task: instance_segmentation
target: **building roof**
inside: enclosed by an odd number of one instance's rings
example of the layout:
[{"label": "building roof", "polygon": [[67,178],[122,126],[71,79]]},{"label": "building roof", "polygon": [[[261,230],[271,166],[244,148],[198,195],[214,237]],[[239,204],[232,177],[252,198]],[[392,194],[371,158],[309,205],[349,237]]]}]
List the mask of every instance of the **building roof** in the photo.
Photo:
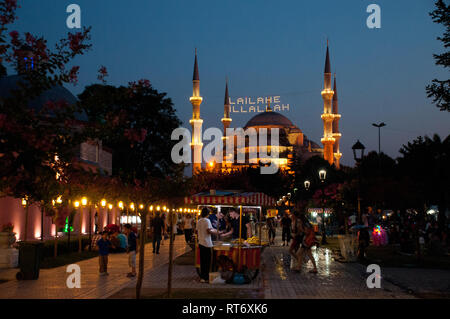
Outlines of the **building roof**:
[{"label": "building roof", "polygon": [[[62,101],[66,101],[69,105],[73,105],[77,103],[77,98],[67,89],[59,85],[57,85],[46,91],[38,97],[31,101],[30,100],[29,106],[39,111],[48,101],[57,102]],[[19,75],[11,75],[13,76],[0,77],[0,97],[6,98],[11,96],[11,91],[19,88],[19,83],[24,81],[23,76]],[[83,114],[77,113],[75,118],[80,121],[87,121],[87,116],[84,112]]]},{"label": "building roof", "polygon": [[288,128],[296,128],[296,127],[288,118],[281,114],[276,112],[270,111],[272,112],[264,112],[256,115],[248,121],[246,125],[245,124],[245,128],[257,126],[280,126]]}]

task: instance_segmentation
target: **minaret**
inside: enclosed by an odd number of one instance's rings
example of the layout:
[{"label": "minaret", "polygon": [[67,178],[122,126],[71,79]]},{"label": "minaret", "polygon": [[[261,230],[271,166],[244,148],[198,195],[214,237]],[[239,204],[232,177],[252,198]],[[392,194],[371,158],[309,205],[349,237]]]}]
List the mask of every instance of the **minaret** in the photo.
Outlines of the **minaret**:
[{"label": "minaret", "polygon": [[324,111],[321,117],[323,121],[324,125],[324,135],[321,141],[324,146],[323,155],[325,160],[326,160],[332,165],[334,161],[333,150],[333,145],[335,141],[333,136],[332,125],[334,117],[332,113],[332,100],[334,92],[331,88],[331,71],[329,55],[328,40],[327,41],[327,46],[325,66],[324,75],[324,88],[321,93],[324,103]]},{"label": "minaret", "polygon": [[226,138],[227,131],[227,127],[228,129],[232,120],[230,117],[230,107],[231,109],[230,102],[228,86],[228,80],[227,78],[225,91],[224,106],[224,115],[221,121],[222,121],[223,125],[223,159],[221,167],[225,167],[226,165],[226,159],[227,155],[226,148],[227,136]]},{"label": "minaret", "polygon": [[340,158],[342,157],[342,153],[340,153],[340,149],[339,144],[341,136],[341,134],[339,130],[339,121],[341,117],[341,116],[338,111],[338,97],[336,83],[336,75],[334,75],[334,85],[333,89],[334,93],[332,103],[332,113],[334,114],[334,118],[332,128],[333,132],[333,136],[335,139],[334,148],[333,148],[335,163],[336,168],[339,169],[340,167]]},{"label": "minaret", "polygon": [[201,170],[202,166],[202,125],[203,121],[200,117],[200,106],[202,102],[202,98],[200,95],[200,84],[198,68],[197,55],[197,51],[195,48],[195,58],[193,78],[193,94],[191,98],[190,96],[190,101],[193,107],[193,114],[190,123],[192,127],[192,141],[191,145],[192,155],[192,175],[196,174]]}]

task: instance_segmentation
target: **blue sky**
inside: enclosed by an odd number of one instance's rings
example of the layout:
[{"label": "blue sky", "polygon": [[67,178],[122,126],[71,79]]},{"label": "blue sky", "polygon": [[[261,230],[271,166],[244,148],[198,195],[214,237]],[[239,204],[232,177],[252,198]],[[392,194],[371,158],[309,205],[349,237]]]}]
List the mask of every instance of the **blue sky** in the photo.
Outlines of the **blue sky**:
[{"label": "blue sky", "polygon": [[[321,96],[326,43],[329,37],[332,71],[337,73],[342,138],[341,142],[342,164],[354,165],[351,147],[359,138],[369,151],[378,149],[378,131],[370,123],[383,121],[388,124],[382,131],[382,150],[396,158],[401,145],[420,135],[439,133],[443,137],[450,133],[450,113],[440,111],[426,98],[425,86],[434,78],[448,79],[448,72],[434,65],[432,54],[442,52],[443,48],[435,38],[444,32],[442,27],[433,23],[428,14],[434,7],[433,0],[397,1],[367,0],[337,1],[333,0],[299,1],[232,0],[222,1],[187,1],[47,0],[22,0],[22,8],[18,10],[19,19],[11,29],[45,36],[51,44],[71,31],[66,26],[66,7],[72,3],[79,4],[82,10],[82,26],[92,26],[92,50],[74,62],[81,67],[79,85],[67,87],[76,95],[86,86],[95,82],[99,65],[106,65],[110,75],[108,80],[111,84],[118,85],[147,77],[156,89],[167,93],[173,100],[178,115],[186,127],[193,111],[188,99],[192,92],[192,76],[195,47],[198,51],[202,97],[201,113],[205,127],[221,127],[225,79],[228,75],[231,97],[280,95],[282,102],[290,104],[290,112],[283,112],[311,139],[319,143],[324,130],[320,116],[324,108]],[[375,2],[381,7],[382,29],[368,29],[366,7]],[[243,126],[252,115],[232,113],[234,127]]]}]

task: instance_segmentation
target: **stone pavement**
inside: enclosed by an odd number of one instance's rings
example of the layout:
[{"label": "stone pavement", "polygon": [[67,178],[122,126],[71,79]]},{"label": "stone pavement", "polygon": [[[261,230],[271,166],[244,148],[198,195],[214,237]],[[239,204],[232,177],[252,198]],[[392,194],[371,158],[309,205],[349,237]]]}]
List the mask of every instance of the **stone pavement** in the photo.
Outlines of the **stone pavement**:
[{"label": "stone pavement", "polygon": [[313,256],[317,262],[318,274],[309,273],[309,270],[313,268],[311,262],[304,265],[301,274],[290,270],[290,257],[286,247],[272,247],[265,250],[265,255],[264,288],[265,298],[272,299],[334,299],[361,298],[366,299],[379,298],[413,298],[410,294],[406,293],[403,289],[389,282],[383,280],[383,269],[382,273],[381,288],[377,288],[369,289],[366,284],[366,280],[369,274],[365,272],[365,267],[356,263],[341,263],[333,260],[330,249],[313,249]]},{"label": "stone pavement", "polygon": [[[286,248],[278,245],[265,248],[262,258],[261,271],[257,278],[250,285],[213,285],[200,283],[194,266],[190,264],[185,265],[175,264],[173,270],[173,288],[188,291],[194,289],[211,291],[211,295],[220,296],[220,289],[241,291],[239,290],[252,291],[256,293],[247,293],[243,298],[263,297],[269,299],[329,299],[362,298],[366,299],[381,298],[450,297],[450,272],[443,270],[397,268],[381,268],[381,288],[369,289],[366,284],[367,274],[365,266],[358,263],[343,263],[335,261],[329,249],[313,249],[313,254],[318,266],[318,275],[307,272],[313,267],[309,261],[301,273],[290,271],[290,256]],[[119,298],[134,298],[134,290],[136,283],[136,278],[131,279],[124,276],[128,272],[127,255],[110,255],[109,269],[110,277],[98,277],[98,258],[78,262],[82,272],[82,289],[67,289],[66,284],[66,267],[60,267],[42,271],[38,281],[20,281],[13,280],[0,285],[0,298]],[[146,245],[145,260],[145,273],[143,283],[143,297],[146,291],[155,290],[163,291],[167,287],[168,255],[168,240],[161,247],[161,255],[152,254],[151,245]],[[191,250],[184,242],[184,236],[177,236],[175,243],[174,258]]]},{"label": "stone pavement", "polygon": [[[128,266],[128,258],[126,254],[111,254],[109,258],[108,271],[110,276],[99,276],[98,258],[89,259],[77,263],[81,269],[81,288],[75,288],[71,289],[67,288],[66,281],[69,274],[66,271],[66,266],[59,267],[52,269],[41,269],[39,280],[31,281],[22,281],[12,280],[0,285],[0,298],[17,299],[86,299],[84,298],[95,299],[106,298],[120,290],[126,285],[136,285],[136,278],[127,278],[126,275],[130,270]],[[152,253],[152,244],[147,244],[145,250],[145,272],[149,272],[152,269],[168,263],[169,249],[169,241],[165,240],[158,255]],[[185,245],[184,236],[176,236],[174,247],[174,258],[182,254],[191,249]],[[138,264],[139,258],[136,259]]]}]

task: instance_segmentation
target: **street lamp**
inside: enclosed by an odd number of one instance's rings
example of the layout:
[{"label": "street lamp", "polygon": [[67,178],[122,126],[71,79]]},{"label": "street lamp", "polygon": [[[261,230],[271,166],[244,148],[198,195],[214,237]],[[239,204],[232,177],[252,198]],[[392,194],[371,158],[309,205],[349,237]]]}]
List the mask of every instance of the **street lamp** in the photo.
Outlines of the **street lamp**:
[{"label": "street lamp", "polygon": [[[92,239],[92,214],[91,207],[89,207],[89,251],[91,251],[92,247],[91,243]],[[87,197],[83,197],[81,200],[82,207],[81,212],[83,212],[83,209],[88,205],[88,201]],[[80,235],[81,233],[81,222],[80,224]],[[82,219],[82,214],[80,216]],[[80,244],[81,246],[81,241]]]},{"label": "street lamp", "polygon": [[109,224],[109,214],[112,214],[113,205],[111,204],[109,204],[108,207],[109,211],[108,209],[107,216],[107,224]]},{"label": "street lamp", "polygon": [[362,160],[364,156],[365,147],[358,139],[357,141],[353,146],[352,148],[354,156],[355,161],[359,164]]},{"label": "street lamp", "polygon": [[[100,203],[103,209],[103,213],[105,210],[105,206],[106,208],[107,203],[106,199],[102,199]],[[107,226],[109,223],[109,216],[108,211],[106,212],[107,216]]]},{"label": "street lamp", "polygon": [[321,169],[319,172],[319,177],[321,182],[322,198],[322,242],[321,240],[322,245],[327,244],[326,236],[325,221],[325,204],[324,185],[327,173],[325,169]]},{"label": "street lamp", "polygon": [[310,181],[309,180],[305,180],[304,183],[305,189],[308,190],[309,190],[310,186]]},{"label": "street lamp", "polygon": [[26,195],[25,198],[22,198],[22,205],[25,210],[25,233],[24,238],[25,242],[27,240],[28,228],[28,217],[29,213],[28,204],[28,198]]},{"label": "street lamp", "polygon": [[361,221],[361,207],[360,203],[361,199],[360,197],[361,177],[361,167],[360,163],[361,163],[364,156],[364,153],[365,147],[358,139],[357,141],[352,147],[354,155],[354,160],[356,161],[358,168],[358,192],[357,196],[358,204],[358,214],[359,224]]},{"label": "street lamp", "polygon": [[383,122],[382,122],[378,124],[374,123],[372,124],[373,126],[378,128],[378,137],[379,143],[378,143],[379,145],[378,154],[380,157],[381,147],[381,141],[380,134],[381,136],[380,132],[382,127],[386,126],[387,125]]}]

